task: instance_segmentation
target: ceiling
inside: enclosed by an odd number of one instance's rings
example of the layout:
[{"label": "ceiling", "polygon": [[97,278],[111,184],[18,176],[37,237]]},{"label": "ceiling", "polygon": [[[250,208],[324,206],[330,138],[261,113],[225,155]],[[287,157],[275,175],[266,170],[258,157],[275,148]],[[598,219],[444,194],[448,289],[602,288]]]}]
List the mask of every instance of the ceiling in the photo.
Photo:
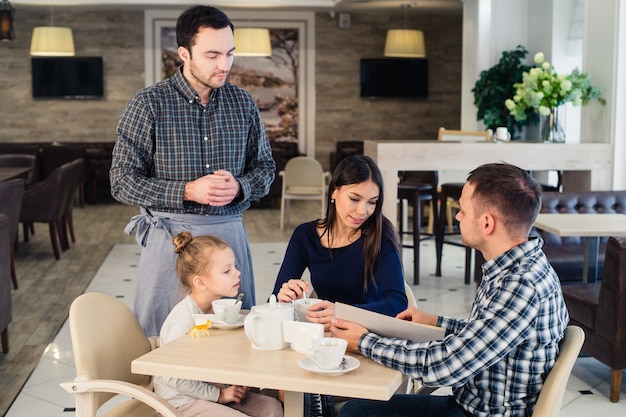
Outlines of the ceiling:
[{"label": "ceiling", "polygon": [[[226,9],[298,10],[307,11],[350,12],[366,13],[370,12],[403,13],[403,6],[419,12],[436,13],[460,13],[462,9],[462,0],[345,0],[210,0],[209,3],[213,6]],[[113,9],[128,8],[135,9],[164,8],[174,8],[178,9],[198,3],[191,0],[9,0],[17,11],[20,7],[37,8],[55,8],[66,7],[88,9]]]}]

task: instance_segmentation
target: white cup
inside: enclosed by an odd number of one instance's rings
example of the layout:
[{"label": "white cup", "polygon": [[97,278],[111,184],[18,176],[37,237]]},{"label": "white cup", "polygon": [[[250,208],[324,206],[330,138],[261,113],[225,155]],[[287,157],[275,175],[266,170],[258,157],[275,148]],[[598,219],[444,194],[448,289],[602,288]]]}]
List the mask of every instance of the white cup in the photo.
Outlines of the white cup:
[{"label": "white cup", "polygon": [[307,355],[321,370],[334,370],[339,368],[347,347],[347,341],[343,339],[331,337],[322,337],[324,338],[313,339],[311,342],[312,347],[307,351]]},{"label": "white cup", "polygon": [[308,350],[312,348],[312,340],[324,337],[324,325],[319,323],[314,323],[294,321],[282,321],[283,339],[285,343],[290,343],[293,350],[299,353],[306,354]]},{"label": "white cup", "polygon": [[234,299],[219,299],[212,302],[213,311],[216,317],[220,320],[224,322],[229,324],[233,324],[237,322],[241,308],[242,304],[241,302],[236,303]]},{"label": "white cup", "polygon": [[318,303],[322,301],[321,299],[311,298],[301,298],[299,299],[291,300],[294,306],[295,314],[295,320],[303,322],[307,321],[306,316],[307,312],[311,306]]},{"label": "white cup", "polygon": [[507,127],[497,127],[496,130],[495,136],[496,140],[503,141],[508,141],[511,139],[511,135],[508,131]]}]

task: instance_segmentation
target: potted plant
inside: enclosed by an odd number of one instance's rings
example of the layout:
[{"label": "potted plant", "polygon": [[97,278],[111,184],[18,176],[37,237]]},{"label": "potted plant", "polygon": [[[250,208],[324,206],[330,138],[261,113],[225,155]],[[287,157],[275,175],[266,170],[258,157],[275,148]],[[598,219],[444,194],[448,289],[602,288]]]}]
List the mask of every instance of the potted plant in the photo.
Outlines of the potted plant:
[{"label": "potted plant", "polygon": [[498,127],[506,126],[511,134],[512,138],[518,137],[524,125],[537,124],[539,120],[538,115],[531,109],[527,109],[525,118],[517,120],[505,105],[505,101],[515,94],[514,84],[521,82],[523,73],[532,67],[521,63],[528,53],[525,47],[518,45],[516,49],[511,51],[504,51],[498,63],[489,69],[481,72],[480,76],[472,90],[474,94],[474,104],[478,107],[477,120],[483,120],[486,128],[494,130]]}]

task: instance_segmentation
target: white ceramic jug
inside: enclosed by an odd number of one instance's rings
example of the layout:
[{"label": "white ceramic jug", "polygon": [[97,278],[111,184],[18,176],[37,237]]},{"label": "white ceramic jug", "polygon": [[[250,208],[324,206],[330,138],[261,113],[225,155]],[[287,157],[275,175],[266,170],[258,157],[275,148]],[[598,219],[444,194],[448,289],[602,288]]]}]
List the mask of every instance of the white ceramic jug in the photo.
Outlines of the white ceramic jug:
[{"label": "white ceramic jug", "polygon": [[294,311],[292,303],[278,303],[275,296],[272,295],[268,304],[254,306],[251,311],[246,317],[244,323],[245,334],[250,341],[253,348],[259,350],[279,350],[287,347],[288,343],[284,342],[282,331],[282,321],[294,321]]}]

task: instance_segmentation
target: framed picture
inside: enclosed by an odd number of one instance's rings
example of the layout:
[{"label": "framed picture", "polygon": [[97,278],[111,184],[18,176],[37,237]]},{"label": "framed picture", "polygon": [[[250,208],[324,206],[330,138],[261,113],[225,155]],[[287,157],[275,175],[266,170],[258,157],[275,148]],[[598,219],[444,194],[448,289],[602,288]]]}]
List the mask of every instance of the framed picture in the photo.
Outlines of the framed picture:
[{"label": "framed picture", "polygon": [[[315,87],[314,12],[260,12],[225,11],[233,23],[235,27],[260,27],[269,29],[272,42],[272,57],[235,57],[228,81],[248,90],[256,100],[262,115],[270,141],[277,142],[297,143],[299,153],[314,155],[315,145]],[[177,52],[175,25],[180,12],[169,10],[146,10],[145,15],[145,85],[149,86],[170,76],[175,72],[180,64]]]}]

